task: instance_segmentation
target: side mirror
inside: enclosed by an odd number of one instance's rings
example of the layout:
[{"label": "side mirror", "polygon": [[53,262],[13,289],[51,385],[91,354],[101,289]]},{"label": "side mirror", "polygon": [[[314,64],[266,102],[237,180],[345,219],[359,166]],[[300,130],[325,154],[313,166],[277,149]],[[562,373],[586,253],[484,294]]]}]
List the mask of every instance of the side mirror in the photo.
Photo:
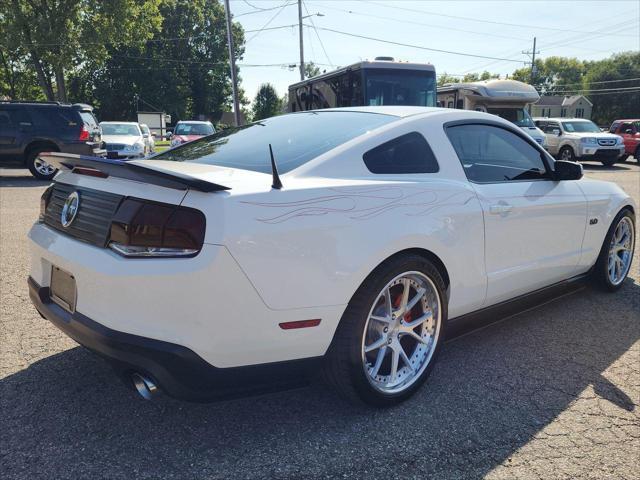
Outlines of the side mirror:
[{"label": "side mirror", "polygon": [[171,132],[167,132],[165,135],[165,139],[168,140],[170,140],[172,136],[172,133]]},{"label": "side mirror", "polygon": [[149,134],[148,133],[144,133],[143,136],[143,138],[149,138]]},{"label": "side mirror", "polygon": [[552,131],[554,135],[559,136],[561,136],[561,130],[556,128],[555,127]]},{"label": "side mirror", "polygon": [[569,180],[578,180],[582,178],[583,174],[583,169],[582,165],[576,162],[567,161],[563,160],[557,160],[554,164],[554,179],[558,181]]},{"label": "side mirror", "polygon": [[631,129],[627,129],[623,132],[626,134],[633,134],[633,130]]}]

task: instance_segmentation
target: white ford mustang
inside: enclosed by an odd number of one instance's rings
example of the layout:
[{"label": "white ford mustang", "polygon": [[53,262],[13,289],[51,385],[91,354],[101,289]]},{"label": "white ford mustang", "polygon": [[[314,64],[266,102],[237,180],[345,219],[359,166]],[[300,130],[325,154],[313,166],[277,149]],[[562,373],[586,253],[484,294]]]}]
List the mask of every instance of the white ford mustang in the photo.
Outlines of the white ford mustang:
[{"label": "white ford mustang", "polygon": [[418,389],[433,367],[447,327],[480,313],[491,314],[551,292],[587,275],[608,291],[619,289],[628,274],[634,249],[635,204],[616,184],[583,179],[581,165],[554,160],[525,133],[507,121],[479,112],[413,107],[380,107],[325,110],[284,115],[217,133],[146,159],[127,162],[53,153],[42,158],[62,170],[42,196],[40,219],[30,231],[32,262],[29,284],[31,298],[39,312],[75,340],[105,357],[147,398],[158,388],[177,398],[205,400],[236,393],[280,387],[319,369],[330,384],[347,397],[375,405],[390,405],[405,399]]}]

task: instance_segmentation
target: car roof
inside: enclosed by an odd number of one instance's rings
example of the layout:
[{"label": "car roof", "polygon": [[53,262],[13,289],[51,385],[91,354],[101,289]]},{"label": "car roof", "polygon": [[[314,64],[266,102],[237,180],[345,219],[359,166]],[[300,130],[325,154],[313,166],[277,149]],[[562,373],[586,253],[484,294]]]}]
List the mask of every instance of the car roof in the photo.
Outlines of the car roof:
[{"label": "car roof", "polygon": [[549,118],[543,117],[545,118],[538,117],[536,117],[532,120],[537,121],[554,121],[558,122],[565,121],[571,121],[592,122],[590,119],[580,118],[555,117]]},{"label": "car roof", "polygon": [[135,125],[140,125],[136,122],[114,121],[103,121],[99,123],[102,124],[116,124]]},{"label": "car roof", "polygon": [[181,120],[176,123],[180,123],[199,124],[211,124],[211,122],[210,121],[206,121],[188,120]]}]

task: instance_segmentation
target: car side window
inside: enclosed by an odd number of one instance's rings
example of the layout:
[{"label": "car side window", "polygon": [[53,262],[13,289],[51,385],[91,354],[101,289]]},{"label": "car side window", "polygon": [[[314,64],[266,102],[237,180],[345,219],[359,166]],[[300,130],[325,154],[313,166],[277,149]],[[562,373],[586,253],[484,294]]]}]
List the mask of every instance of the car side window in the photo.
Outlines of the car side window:
[{"label": "car side window", "polygon": [[466,124],[448,127],[446,132],[463,166],[467,178],[471,181],[481,183],[490,183],[525,180],[541,180],[550,178],[540,151],[522,138],[509,130],[499,127],[481,124]]},{"label": "car side window", "polygon": [[547,124],[545,128],[544,129],[544,133],[555,134],[554,130],[557,131],[561,131],[560,128],[559,124]]},{"label": "car side window", "polygon": [[375,174],[407,174],[434,173],[439,171],[439,165],[426,139],[419,132],[411,132],[384,143],[364,153],[363,158],[365,164],[369,171]]},{"label": "car side window", "polygon": [[8,110],[0,110],[0,128],[4,127],[8,127],[12,125],[12,123],[10,115]]}]

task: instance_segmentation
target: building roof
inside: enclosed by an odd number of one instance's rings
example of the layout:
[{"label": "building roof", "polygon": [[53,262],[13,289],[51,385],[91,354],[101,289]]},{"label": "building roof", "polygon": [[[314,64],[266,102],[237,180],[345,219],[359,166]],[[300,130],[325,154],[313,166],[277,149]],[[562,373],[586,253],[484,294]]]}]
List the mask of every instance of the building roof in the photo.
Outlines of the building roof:
[{"label": "building roof", "polygon": [[585,100],[590,104],[592,103],[583,95],[574,95],[570,96],[556,95],[545,95],[540,97],[540,100],[535,105],[542,106],[566,106],[573,105],[577,101],[581,99]]}]

